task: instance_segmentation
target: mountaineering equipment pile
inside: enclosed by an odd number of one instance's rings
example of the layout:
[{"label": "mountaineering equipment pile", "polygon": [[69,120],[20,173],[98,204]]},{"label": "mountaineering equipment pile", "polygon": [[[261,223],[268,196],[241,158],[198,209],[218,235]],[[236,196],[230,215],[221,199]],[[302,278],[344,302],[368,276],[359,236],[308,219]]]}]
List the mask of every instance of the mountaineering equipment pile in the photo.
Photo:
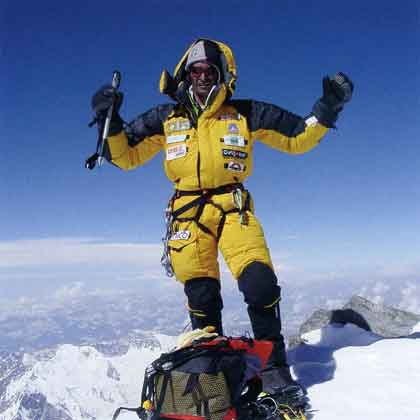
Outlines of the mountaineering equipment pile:
[{"label": "mountaineering equipment pile", "polygon": [[96,151],[93,155],[86,159],[85,163],[85,167],[90,170],[94,169],[97,162],[99,167],[103,164],[104,156],[104,145],[109,133],[109,129],[115,106],[117,99],[117,95],[121,80],[121,73],[116,70],[113,74],[111,86],[112,89],[111,94],[111,103],[107,110],[105,120],[97,114],[93,121],[89,123],[89,127],[93,127],[96,123],[100,127],[96,149]]},{"label": "mountaineering equipment pile", "polygon": [[303,406],[284,395],[273,396],[261,394],[261,382],[259,374],[266,365],[272,350],[271,341],[256,340],[246,337],[235,338],[221,336],[213,337],[205,336],[201,339],[194,340],[191,344],[168,353],[164,353],[147,368],[145,373],[140,406],[135,408],[119,407],[114,414],[113,420],[116,420],[121,412],[126,410],[135,412],[141,420],[302,420],[306,420]]},{"label": "mountaineering equipment pile", "polygon": [[247,420],[266,420],[270,419],[277,420],[307,420],[306,413],[309,413],[309,405],[306,397],[298,396],[294,398],[288,395],[287,391],[284,393],[273,396],[261,394],[258,397],[256,402],[250,404],[250,411]]}]

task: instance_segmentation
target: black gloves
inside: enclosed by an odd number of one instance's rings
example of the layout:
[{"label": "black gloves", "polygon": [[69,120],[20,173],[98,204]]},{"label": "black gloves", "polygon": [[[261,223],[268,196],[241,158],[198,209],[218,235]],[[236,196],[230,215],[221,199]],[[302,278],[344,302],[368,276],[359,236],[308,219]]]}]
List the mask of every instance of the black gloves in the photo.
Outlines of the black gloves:
[{"label": "black gloves", "polygon": [[104,85],[93,95],[91,103],[92,110],[96,115],[96,119],[100,128],[103,126],[108,110],[114,102],[114,107],[111,122],[110,121],[109,135],[114,135],[120,132],[123,127],[123,121],[118,113],[123,101],[123,93],[115,90],[111,85]]},{"label": "black gloves", "polygon": [[343,105],[351,99],[354,87],[350,79],[343,73],[339,71],[332,80],[328,76],[323,78],[323,95],[321,101],[325,104],[329,106],[336,111],[339,112],[343,109]]},{"label": "black gloves", "polygon": [[343,109],[344,104],[350,101],[351,99],[354,88],[352,81],[343,73],[339,71],[333,78],[327,77],[329,76],[323,78],[323,95],[315,104],[312,111],[317,118],[319,122],[327,127],[332,128],[338,117],[338,113]]},{"label": "black gloves", "polygon": [[91,104],[93,112],[98,116],[105,115],[112,104],[115,97],[114,112],[117,113],[121,106],[123,99],[123,93],[119,92],[116,92],[114,88],[110,85],[104,85],[96,92],[92,98]]}]

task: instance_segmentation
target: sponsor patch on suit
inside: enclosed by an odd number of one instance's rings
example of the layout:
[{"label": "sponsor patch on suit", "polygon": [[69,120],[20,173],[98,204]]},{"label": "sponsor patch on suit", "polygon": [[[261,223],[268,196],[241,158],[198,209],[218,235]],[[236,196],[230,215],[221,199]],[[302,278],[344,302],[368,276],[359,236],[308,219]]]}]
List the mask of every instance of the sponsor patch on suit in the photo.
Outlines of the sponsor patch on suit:
[{"label": "sponsor patch on suit", "polygon": [[222,114],[219,116],[219,120],[225,121],[232,120],[239,120],[241,119],[240,114],[228,113],[224,114]]},{"label": "sponsor patch on suit", "polygon": [[237,124],[235,123],[230,123],[228,127],[228,132],[232,134],[237,134],[239,133],[239,129]]},{"label": "sponsor patch on suit", "polygon": [[232,146],[245,147],[247,143],[247,139],[246,141],[243,136],[235,135],[225,135],[221,140],[225,145]]},{"label": "sponsor patch on suit", "polygon": [[187,230],[183,230],[173,233],[173,234],[170,238],[170,240],[187,240],[190,238],[191,234],[191,232]]},{"label": "sponsor patch on suit", "polygon": [[166,151],[166,160],[170,161],[171,160],[177,159],[185,156],[187,152],[187,147],[185,143],[184,143],[169,147]]},{"label": "sponsor patch on suit", "polygon": [[177,135],[171,135],[166,137],[166,141],[168,145],[169,144],[177,142],[182,142],[188,139],[188,135],[184,134],[179,134]]},{"label": "sponsor patch on suit", "polygon": [[187,130],[191,128],[191,124],[189,120],[179,120],[168,124],[168,131],[172,132],[177,131],[182,131]]},{"label": "sponsor patch on suit", "polygon": [[246,168],[246,167],[243,163],[235,162],[230,162],[224,164],[225,169],[236,172],[244,172]]},{"label": "sponsor patch on suit", "polygon": [[243,151],[230,149],[222,149],[222,153],[224,158],[231,158],[246,159],[248,155],[248,153]]}]

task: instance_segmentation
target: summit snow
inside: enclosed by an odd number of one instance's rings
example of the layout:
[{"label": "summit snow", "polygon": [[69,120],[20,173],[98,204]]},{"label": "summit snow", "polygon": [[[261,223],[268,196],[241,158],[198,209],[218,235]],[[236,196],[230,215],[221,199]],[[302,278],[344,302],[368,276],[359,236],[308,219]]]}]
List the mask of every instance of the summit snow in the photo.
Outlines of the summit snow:
[{"label": "summit snow", "polygon": [[[420,346],[420,316],[355,297],[341,309],[323,313],[324,317],[319,317],[316,312],[302,326],[297,346],[289,349],[289,359],[295,377],[306,387],[313,411],[309,418],[324,420],[350,420],[365,418],[372,420],[382,420],[384,416],[392,418],[416,418],[420,410],[417,394],[420,381],[420,365],[418,357]],[[117,345],[119,340],[113,340],[114,346],[103,346],[106,352],[99,351],[101,346],[62,344],[38,351],[3,352],[0,361],[0,420],[101,420],[110,419],[114,410],[120,405],[135,406],[139,404],[141,386],[145,367],[163,352],[168,351],[175,345],[175,337],[143,331],[137,331]],[[380,320],[385,320],[390,332],[386,338],[376,332],[384,330]],[[120,418],[128,420],[137,418],[135,414],[125,412]],[[397,327],[405,329],[406,335],[400,335]],[[357,308],[359,317],[355,317],[353,313]]]}]

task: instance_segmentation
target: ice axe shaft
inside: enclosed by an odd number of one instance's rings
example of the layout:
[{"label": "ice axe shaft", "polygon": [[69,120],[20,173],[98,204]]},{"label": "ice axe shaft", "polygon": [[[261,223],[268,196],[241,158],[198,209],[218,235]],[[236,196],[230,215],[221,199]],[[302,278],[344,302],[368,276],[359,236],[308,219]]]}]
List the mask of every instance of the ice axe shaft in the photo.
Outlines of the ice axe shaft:
[{"label": "ice axe shaft", "polygon": [[[104,160],[104,148],[105,142],[108,136],[109,132],[110,125],[115,107],[116,99],[121,80],[121,73],[117,70],[113,72],[111,85],[114,93],[112,100],[111,105],[108,110],[102,129],[99,134],[97,142],[96,151],[93,155],[86,159],[85,163],[85,167],[90,170],[94,169],[97,162],[100,167]],[[96,116],[88,125],[90,128],[96,124],[101,125],[101,119]]]},{"label": "ice axe shaft", "polygon": [[[101,139],[100,145],[98,153],[98,166],[102,166],[104,159],[103,155],[104,151],[104,145],[109,133],[109,129],[114,109],[116,98],[115,94],[112,103],[108,110],[103,129]],[[121,73],[117,70],[113,72],[112,81],[111,85],[117,94],[119,88],[121,80]]]}]

